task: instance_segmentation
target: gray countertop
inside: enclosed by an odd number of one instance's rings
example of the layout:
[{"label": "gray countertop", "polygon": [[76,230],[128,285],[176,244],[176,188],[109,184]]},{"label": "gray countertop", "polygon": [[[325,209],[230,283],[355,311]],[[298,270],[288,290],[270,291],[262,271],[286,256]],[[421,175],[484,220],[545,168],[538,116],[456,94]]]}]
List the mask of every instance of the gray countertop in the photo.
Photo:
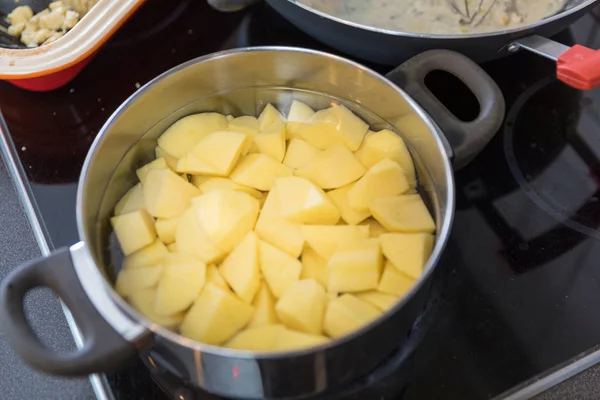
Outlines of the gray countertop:
[{"label": "gray countertop", "polygon": [[[62,400],[71,399],[84,400],[96,398],[88,379],[60,379],[37,373],[22,363],[11,350],[0,332],[0,398],[8,400],[13,399],[25,399]],[[40,256],[40,251],[18,197],[11,178],[1,157],[0,158],[0,279],[21,263]],[[59,302],[52,292],[45,290],[36,290],[29,295],[26,302],[26,307],[30,320],[47,345],[57,351],[65,351],[74,348],[74,342]]]}]

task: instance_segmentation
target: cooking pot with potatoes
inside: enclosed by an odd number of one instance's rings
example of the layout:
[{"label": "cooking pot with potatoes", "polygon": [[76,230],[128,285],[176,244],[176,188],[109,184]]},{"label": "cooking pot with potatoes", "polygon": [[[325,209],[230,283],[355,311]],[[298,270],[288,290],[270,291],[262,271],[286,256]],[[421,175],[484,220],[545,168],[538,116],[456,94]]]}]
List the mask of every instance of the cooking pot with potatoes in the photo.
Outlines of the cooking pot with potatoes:
[{"label": "cooking pot with potatoes", "polygon": [[[222,396],[241,398],[298,398],[314,395],[366,375],[405,341],[428,299],[430,281],[450,233],[455,205],[453,171],[473,158],[497,132],[504,115],[504,102],[499,88],[476,64],[460,54],[444,50],[427,52],[408,61],[385,77],[357,63],[329,54],[300,48],[262,47],[230,50],[194,59],[161,75],[136,92],[110,117],[91,147],[81,173],[76,210],[80,242],[17,268],[3,281],[0,293],[0,311],[7,340],[19,355],[34,368],[58,375],[75,376],[116,370],[141,355],[190,384]],[[70,309],[84,338],[82,346],[70,353],[56,353],[41,342],[24,315],[24,297],[35,287],[50,287]],[[480,114],[471,123],[458,120],[426,89],[423,76],[435,69],[448,71],[460,78],[479,100]]]},{"label": "cooking pot with potatoes", "polygon": [[[416,54],[433,49],[447,49],[459,52],[478,62],[482,62],[508,55],[522,48],[557,62],[557,78],[576,89],[587,90],[600,86],[600,52],[580,45],[570,47],[547,38],[560,32],[599,4],[597,0],[429,0],[425,1],[403,0],[386,1],[380,0],[265,0],[269,5],[296,26],[322,42],[353,56],[386,65],[398,65]],[[208,0],[209,4],[222,11],[235,11],[262,0]]]}]

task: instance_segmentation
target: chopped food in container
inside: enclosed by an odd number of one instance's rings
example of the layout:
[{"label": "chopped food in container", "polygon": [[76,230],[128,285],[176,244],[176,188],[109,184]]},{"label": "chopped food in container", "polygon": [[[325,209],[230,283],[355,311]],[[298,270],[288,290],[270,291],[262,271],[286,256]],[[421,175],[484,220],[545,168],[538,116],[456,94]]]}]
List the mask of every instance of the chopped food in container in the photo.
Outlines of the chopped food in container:
[{"label": "chopped food in container", "polygon": [[34,91],[49,91],[63,86],[72,80],[91,60],[97,51],[128,18],[129,18],[145,0],[62,0],[62,3],[49,1],[47,10],[35,9],[32,17],[26,2],[15,3],[14,9],[7,19],[10,24],[8,31],[19,38],[23,44],[23,48],[7,48],[0,46],[0,79],[6,80],[19,87]]}]

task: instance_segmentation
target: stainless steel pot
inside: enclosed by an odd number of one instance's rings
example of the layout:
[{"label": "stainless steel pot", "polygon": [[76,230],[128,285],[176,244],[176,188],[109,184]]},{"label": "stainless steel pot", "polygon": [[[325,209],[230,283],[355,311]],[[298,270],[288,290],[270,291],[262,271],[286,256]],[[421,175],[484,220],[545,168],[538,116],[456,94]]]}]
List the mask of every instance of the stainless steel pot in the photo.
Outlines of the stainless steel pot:
[{"label": "stainless steel pot", "polygon": [[[231,50],[195,59],[165,73],[149,83],[128,99],[109,119],[92,145],[81,174],[77,202],[77,219],[81,242],[18,268],[4,280],[0,289],[0,316],[7,339],[19,355],[34,368],[61,375],[81,375],[117,369],[140,353],[188,383],[226,397],[253,398],[288,398],[308,396],[337,386],[366,374],[394,349],[402,345],[427,298],[430,279],[449,235],[454,209],[454,187],[451,158],[458,166],[472,158],[496,132],[504,116],[504,102],[498,87],[479,67],[461,55],[447,51],[435,51],[422,54],[395,70],[389,78],[410,92],[430,112],[431,118],[408,94],[386,78],[354,62],[325,53],[295,48],[268,47]],[[345,104],[374,126],[395,128],[402,133],[413,153],[423,194],[430,204],[437,223],[437,242],[422,277],[406,297],[382,317],[352,334],[318,347],[286,353],[256,353],[232,350],[198,343],[154,324],[136,312],[111,287],[118,263],[111,259],[109,248],[114,245],[108,221],[116,201],[136,182],[135,169],[152,158],[156,138],[173,122],[188,114],[205,111],[255,115],[268,101],[285,108],[294,98],[304,101],[319,109],[333,102]],[[37,286],[46,286],[54,290],[70,309],[84,336],[84,346],[70,354],[57,354],[43,345],[28,323],[23,310],[23,299],[28,291]],[[459,121],[431,95],[422,82],[424,75],[433,68],[452,72],[471,89],[479,100],[481,112],[477,119],[467,123]]]},{"label": "stainless steel pot", "polygon": [[[595,6],[600,4],[600,0],[566,0],[562,11],[538,22],[520,27],[483,33],[461,34],[426,34],[378,28],[345,20],[305,5],[301,0],[265,0],[269,5],[296,26],[318,40],[355,57],[387,65],[396,65],[421,52],[433,49],[447,49],[459,52],[478,62],[482,62],[504,56],[522,49],[530,51],[557,62],[557,76],[564,82],[576,88],[585,90],[600,86],[600,52],[578,45],[570,47],[545,38],[555,35],[576,21]],[[209,4],[222,11],[236,11],[262,0],[208,0]]]}]

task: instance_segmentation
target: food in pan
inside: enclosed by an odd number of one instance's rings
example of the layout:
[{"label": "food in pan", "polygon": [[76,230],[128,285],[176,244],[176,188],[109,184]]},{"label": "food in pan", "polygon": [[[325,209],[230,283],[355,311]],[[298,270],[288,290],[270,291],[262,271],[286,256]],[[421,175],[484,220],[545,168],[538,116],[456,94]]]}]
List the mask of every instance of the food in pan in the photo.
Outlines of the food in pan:
[{"label": "food in pan", "polygon": [[483,32],[488,32],[531,24],[557,13],[564,8],[565,0],[300,0],[304,4],[337,17],[350,21],[379,28],[427,34],[459,34]]},{"label": "food in pan", "polygon": [[63,0],[50,3],[48,7],[35,15],[30,6],[20,6],[14,9],[7,17],[10,24],[8,31],[9,34],[19,37],[21,42],[28,47],[35,47],[52,42],[63,36],[66,32],[74,27],[80,19],[98,0]]},{"label": "food in pan", "polygon": [[136,170],[140,182],[131,188],[116,205],[111,223],[125,258],[117,277],[116,289],[135,309],[154,322],[200,342],[237,349],[257,351],[279,351],[313,346],[352,332],[379,317],[407,293],[422,273],[434,245],[435,223],[417,189],[417,181],[412,158],[400,136],[389,130],[371,131],[366,123],[341,104],[315,112],[302,102],[294,101],[286,118],[269,103],[259,116],[226,117],[212,112],[190,115],[174,123],[158,139],[154,160]]}]

